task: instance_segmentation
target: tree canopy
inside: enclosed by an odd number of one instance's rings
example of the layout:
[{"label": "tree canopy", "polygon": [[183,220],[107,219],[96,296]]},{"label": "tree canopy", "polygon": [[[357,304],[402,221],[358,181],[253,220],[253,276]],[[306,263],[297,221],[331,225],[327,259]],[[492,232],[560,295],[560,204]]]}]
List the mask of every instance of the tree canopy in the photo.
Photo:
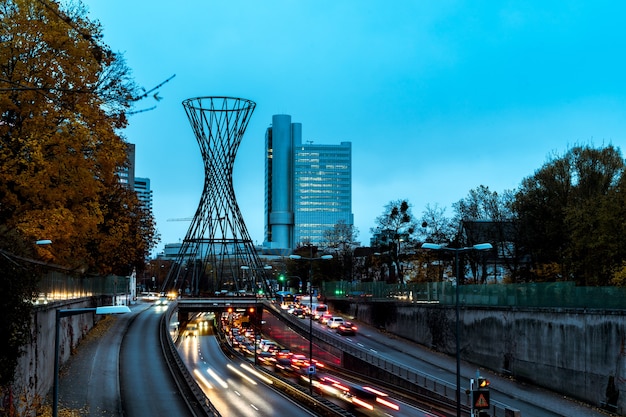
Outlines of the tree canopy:
[{"label": "tree canopy", "polygon": [[142,209],[135,194],[128,191],[120,182],[117,174],[127,163],[127,144],[118,131],[127,125],[126,114],[131,108],[138,91],[121,56],[114,53],[103,43],[100,25],[87,19],[85,11],[80,4],[65,8],[56,1],[6,0],[0,2],[0,221],[7,230],[15,230],[29,242],[43,238],[52,240],[54,245],[38,251],[42,259],[76,270],[95,273],[127,275],[133,267],[142,268],[145,258],[155,243],[156,234],[151,214]]},{"label": "tree canopy", "polygon": [[[118,131],[127,125],[126,113],[132,108],[137,89],[121,56],[114,53],[103,43],[100,25],[87,19],[81,4],[73,2],[69,8],[54,0],[0,0],[0,268],[3,272],[0,278],[0,291],[4,296],[0,311],[3,321],[1,334],[6,337],[0,368],[0,385],[11,382],[20,353],[30,334],[32,303],[42,271],[37,269],[46,265],[78,273],[127,275],[135,268],[142,270],[147,256],[157,240],[153,217],[140,205],[137,195],[120,182],[118,174],[127,163],[127,144]],[[48,239],[54,243],[45,247],[34,245],[38,239]]]},{"label": "tree canopy", "polygon": [[626,259],[626,245],[622,243],[625,230],[624,187],[626,180],[624,176],[624,160],[619,150],[611,145],[601,148],[582,146],[573,147],[560,157],[555,156],[531,176],[524,179],[515,197],[514,207],[520,226],[520,243],[531,258],[533,279],[562,280],[571,280],[584,285],[608,285]]},{"label": "tree canopy", "polygon": [[376,218],[376,226],[370,229],[376,243],[385,254],[385,258],[389,261],[390,266],[394,266],[389,270],[394,272],[395,276],[391,275],[388,280],[403,283],[403,268],[401,260],[401,243],[406,241],[405,246],[410,245],[417,228],[417,223],[415,218],[412,213],[410,203],[405,199],[389,202],[385,207],[383,214]]}]

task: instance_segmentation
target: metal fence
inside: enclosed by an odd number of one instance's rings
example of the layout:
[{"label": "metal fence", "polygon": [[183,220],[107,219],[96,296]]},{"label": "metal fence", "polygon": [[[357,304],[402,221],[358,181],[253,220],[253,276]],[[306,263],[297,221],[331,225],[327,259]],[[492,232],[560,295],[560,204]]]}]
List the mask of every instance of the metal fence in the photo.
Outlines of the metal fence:
[{"label": "metal fence", "polygon": [[[556,282],[550,283],[503,284],[463,285],[459,286],[459,300],[461,304],[469,306],[516,306],[520,307],[551,308],[626,309],[626,287],[587,287],[577,286],[572,282]],[[436,282],[409,284],[388,284],[381,282],[351,282],[339,281],[322,283],[322,294],[329,298],[344,298],[376,300],[394,300],[415,303],[438,303],[444,305],[455,305],[456,290],[454,282]]]},{"label": "metal fence", "polygon": [[49,271],[42,276],[38,286],[38,292],[35,304],[43,304],[58,300],[65,300],[86,297],[104,295],[118,296],[124,294],[130,294],[130,278],[128,277],[111,275],[107,276],[84,276],[86,277],[68,275],[64,273],[56,271]]}]

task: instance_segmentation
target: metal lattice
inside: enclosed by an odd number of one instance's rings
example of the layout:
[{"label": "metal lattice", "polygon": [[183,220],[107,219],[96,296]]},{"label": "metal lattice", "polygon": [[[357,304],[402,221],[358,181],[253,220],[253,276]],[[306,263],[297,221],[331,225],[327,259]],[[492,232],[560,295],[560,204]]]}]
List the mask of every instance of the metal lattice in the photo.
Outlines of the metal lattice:
[{"label": "metal lattice", "polygon": [[[183,241],[176,261],[169,272],[163,290],[169,290],[173,288],[183,294],[196,295],[213,295],[219,291],[235,292],[239,291],[256,292],[258,285],[269,291],[268,282],[237,204],[232,179],[233,167],[237,151],[250,118],[257,104],[251,100],[228,97],[200,97],[186,100],[182,103],[198,142],[204,163],[205,177],[201,199],[189,229]],[[240,268],[244,265],[250,268],[244,271]]]}]

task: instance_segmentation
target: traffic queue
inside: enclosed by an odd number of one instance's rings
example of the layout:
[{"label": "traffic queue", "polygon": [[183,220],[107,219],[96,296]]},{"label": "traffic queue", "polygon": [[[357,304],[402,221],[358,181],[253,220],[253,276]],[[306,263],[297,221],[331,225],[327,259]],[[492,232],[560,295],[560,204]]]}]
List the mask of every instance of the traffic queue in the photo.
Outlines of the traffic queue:
[{"label": "traffic queue", "polygon": [[[222,314],[219,324],[227,342],[242,355],[280,376],[307,387],[319,394],[340,400],[350,410],[364,415],[375,416],[387,416],[400,407],[383,392],[375,388],[346,382],[326,372],[326,364],[299,352],[293,352],[275,341],[264,337],[256,332],[250,320],[250,312],[242,311],[227,311]],[[280,305],[285,314],[291,314],[300,318],[316,320],[343,335],[355,335],[357,330],[354,324],[330,313],[327,304],[303,304],[291,303]]]}]

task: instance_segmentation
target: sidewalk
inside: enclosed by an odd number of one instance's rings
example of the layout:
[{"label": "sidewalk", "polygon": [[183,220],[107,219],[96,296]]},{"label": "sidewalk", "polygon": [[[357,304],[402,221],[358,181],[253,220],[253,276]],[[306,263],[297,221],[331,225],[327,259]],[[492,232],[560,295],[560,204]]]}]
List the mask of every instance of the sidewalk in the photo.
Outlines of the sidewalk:
[{"label": "sidewalk", "polygon": [[119,351],[124,334],[135,314],[148,306],[144,305],[132,305],[130,314],[107,316],[99,321],[96,325],[79,344],[74,353],[60,369],[59,382],[59,417],[96,416],[109,417],[122,415],[119,381]]}]

